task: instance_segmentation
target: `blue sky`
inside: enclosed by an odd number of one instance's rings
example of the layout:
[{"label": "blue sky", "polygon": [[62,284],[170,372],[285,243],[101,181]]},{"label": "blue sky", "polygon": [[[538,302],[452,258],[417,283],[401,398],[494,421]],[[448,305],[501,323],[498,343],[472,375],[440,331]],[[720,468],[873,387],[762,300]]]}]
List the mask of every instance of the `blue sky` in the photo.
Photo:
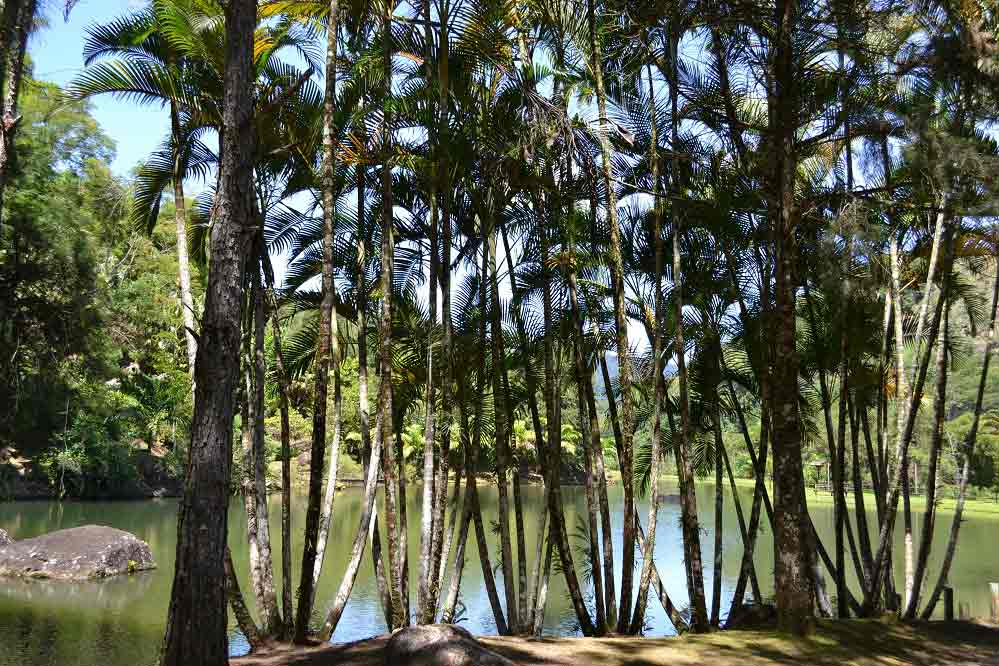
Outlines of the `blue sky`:
[{"label": "blue sky", "polygon": [[[86,27],[108,21],[145,4],[137,0],[81,0],[72,13],[68,22],[64,21],[61,11],[54,8],[55,3],[46,3],[45,18],[48,24],[37,32],[29,44],[29,52],[34,65],[34,78],[66,85],[83,67],[82,53]],[[114,173],[124,176],[158,146],[168,130],[169,123],[167,111],[159,107],[138,106],[133,102],[120,101],[107,96],[93,100],[93,114],[103,129],[116,142],[117,152],[112,167]]]}]

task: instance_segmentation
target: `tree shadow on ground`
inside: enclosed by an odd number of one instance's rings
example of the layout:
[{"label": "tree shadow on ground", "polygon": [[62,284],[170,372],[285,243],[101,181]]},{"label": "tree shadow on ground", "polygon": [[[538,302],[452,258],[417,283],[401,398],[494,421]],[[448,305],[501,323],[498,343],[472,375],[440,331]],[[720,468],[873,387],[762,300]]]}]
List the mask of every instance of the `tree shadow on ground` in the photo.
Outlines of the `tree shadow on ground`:
[{"label": "tree shadow on ground", "polygon": [[[488,648],[523,666],[900,666],[999,666],[999,627],[967,622],[906,623],[877,620],[821,621],[814,635],[804,639],[765,630],[717,632],[705,635],[689,635],[679,638],[611,638],[601,639],[555,638],[536,639],[497,637],[483,637],[479,640]],[[352,643],[302,648],[271,646],[245,658],[231,660],[236,666],[383,666],[387,636]]]}]

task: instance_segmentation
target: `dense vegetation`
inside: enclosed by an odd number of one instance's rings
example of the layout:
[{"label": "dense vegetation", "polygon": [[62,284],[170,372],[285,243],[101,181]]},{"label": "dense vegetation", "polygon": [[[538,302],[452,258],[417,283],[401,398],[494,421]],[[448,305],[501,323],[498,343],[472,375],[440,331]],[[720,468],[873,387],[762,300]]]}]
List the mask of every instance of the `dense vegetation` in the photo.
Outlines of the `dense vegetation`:
[{"label": "dense vegetation", "polygon": [[[777,612],[782,628],[807,633],[815,613],[844,617],[893,610],[910,619],[932,615],[948,575],[968,494],[996,483],[999,397],[989,369],[999,288],[995,177],[999,171],[996,15],[987,3],[941,1],[600,3],[456,1],[158,0],[89,32],[83,69],[51,116],[63,124],[4,122],[4,302],[4,353],[12,403],[1,438],[39,437],[55,445],[43,463],[65,492],[65,469],[80,479],[111,469],[136,441],[164,446],[185,471],[175,578],[164,664],[223,664],[227,604],[251,643],[333,634],[369,544],[387,622],[392,627],[454,618],[468,539],[474,538],[499,632],[538,633],[550,571],[564,575],[583,634],[640,634],[651,590],[679,630],[708,631],[722,621],[720,577],[705,591],[703,571],[723,558],[720,537],[706,565],[694,488],[696,474],[713,474],[718,500],[739,474],[757,480],[750,506],[735,505],[745,553],[729,617],[762,598],[752,556],[763,520],[773,523]],[[108,144],[91,125],[81,101],[103,93],[161,107],[171,118],[170,133],[125,187],[102,170]],[[361,463],[365,504],[340,590],[317,627],[312,614],[344,451]],[[661,586],[653,559],[660,478],[668,469],[678,476],[689,613],[680,613]],[[288,539],[293,425],[310,439],[306,536],[295,606]],[[254,622],[230,568],[225,510],[234,487],[242,491],[248,523]],[[545,482],[547,536],[534,554],[526,552],[520,487],[534,470]],[[582,557],[571,547],[559,488],[572,475],[586,486],[588,548]],[[408,583],[405,488],[419,475],[423,506],[415,608]],[[38,9],[34,0],[6,0],[6,81],[20,79],[17,45]],[[818,476],[834,495],[835,543],[823,545],[810,522],[804,488]],[[283,570],[275,583],[266,499],[269,463],[281,462]],[[941,571],[927,571],[937,501],[946,492],[958,499]],[[492,470],[499,490],[498,554],[482,522],[475,473]],[[927,495],[921,538],[892,553],[896,520],[912,536],[911,495]],[[624,489],[623,551],[613,553],[607,484]],[[21,98],[25,119],[47,96],[21,84],[5,100],[5,119]],[[873,500],[878,538],[869,538],[865,503]],[[896,594],[892,569],[905,566],[905,589]],[[635,497],[645,491],[652,501],[643,522]],[[375,512],[378,480],[385,482],[384,504]],[[203,191],[192,203],[184,192],[193,182]]]}]

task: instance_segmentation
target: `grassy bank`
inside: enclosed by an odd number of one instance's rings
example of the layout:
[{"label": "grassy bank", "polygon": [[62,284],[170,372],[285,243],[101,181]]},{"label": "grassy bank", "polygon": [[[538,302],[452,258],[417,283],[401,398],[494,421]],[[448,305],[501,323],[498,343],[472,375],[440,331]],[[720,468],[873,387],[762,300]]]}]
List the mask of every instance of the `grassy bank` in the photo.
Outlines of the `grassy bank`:
[{"label": "grassy bank", "polygon": [[[817,666],[883,666],[887,665],[940,666],[952,664],[966,666],[999,666],[999,629],[980,624],[961,622],[946,623],[936,622],[911,625],[878,620],[821,621],[814,635],[802,639],[768,631],[723,631],[710,634],[658,639],[630,638],[550,638],[538,640],[503,637],[485,637],[480,640],[489,648],[524,666],[600,664],[604,666],[772,666],[798,664]],[[374,666],[383,664],[383,650],[388,638],[379,637],[347,645],[285,650],[281,648],[232,661],[233,666]]]},{"label": "grassy bank", "polygon": [[[967,499],[964,510],[965,514],[972,514],[999,518],[999,503],[989,499]],[[826,491],[817,491],[812,487],[808,487],[805,492],[809,505],[833,505],[833,497],[831,493]],[[946,488],[944,497],[938,501],[938,510],[952,513],[956,505],[956,500],[952,495],[950,488]],[[926,504],[925,496],[918,495],[911,498],[911,505],[914,511],[924,511]],[[746,478],[736,478],[736,485],[750,492],[755,486],[755,480]],[[874,494],[868,490],[864,492],[865,504],[869,510],[873,510],[876,504]],[[676,476],[668,475],[663,477],[665,481],[675,487],[677,482]],[[853,511],[853,493],[848,491],[848,509]],[[697,482],[712,485],[714,481],[700,480]],[[729,491],[729,485],[726,480],[725,487]],[[901,500],[899,506],[901,508]]]}]

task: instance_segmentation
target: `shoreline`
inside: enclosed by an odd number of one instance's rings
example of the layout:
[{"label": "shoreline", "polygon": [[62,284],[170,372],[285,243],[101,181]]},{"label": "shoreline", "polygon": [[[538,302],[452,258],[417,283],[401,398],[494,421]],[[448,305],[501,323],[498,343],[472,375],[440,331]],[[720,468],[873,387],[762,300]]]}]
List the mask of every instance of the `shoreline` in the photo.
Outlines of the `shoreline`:
[{"label": "shoreline", "polygon": [[[668,638],[619,637],[608,638],[548,637],[542,639],[489,636],[475,637],[481,644],[523,666],[599,664],[605,666],[777,666],[796,663],[818,666],[880,666],[889,663],[917,666],[943,666],[947,664],[966,664],[970,666],[999,666],[999,627],[981,622],[917,622],[909,624],[890,620],[819,620],[815,633],[806,638],[793,637],[773,630],[730,630]],[[280,644],[263,648],[254,654],[229,660],[232,666],[379,666],[384,663],[383,653],[389,637],[383,635],[351,643],[299,647]]]},{"label": "shoreline", "polygon": [[[14,488],[0,486],[0,503],[9,502],[133,502],[177,499],[182,496],[182,484],[178,479],[172,487],[162,486],[158,488],[148,487],[119,493],[109,493],[83,497],[66,497],[60,500],[55,489],[36,481],[14,480]],[[999,518],[999,503],[991,499],[966,499],[964,510],[964,515]],[[833,504],[833,495],[826,491],[818,491],[809,485],[806,489],[806,498],[809,503],[824,506]],[[956,503],[955,497],[938,497],[937,511],[949,514],[954,514]],[[362,487],[365,479],[358,477],[338,478],[338,489]],[[530,486],[540,486],[543,482],[538,474],[529,474],[521,477],[521,483]],[[925,495],[914,495],[911,499],[911,505],[914,511],[925,511]],[[755,485],[755,480],[747,478],[736,478],[736,486],[750,491]],[[578,478],[568,477],[560,480],[563,487],[582,487],[583,483]],[[864,490],[865,502],[870,513],[876,502],[872,490]],[[620,479],[615,469],[608,473],[608,485],[612,487],[619,485]],[[489,483],[494,482],[494,474],[483,472],[475,476],[479,482]],[[713,486],[715,481],[708,478],[697,478],[696,485]],[[663,475],[660,479],[675,485],[678,481],[676,475]],[[305,486],[293,483],[293,494],[304,494]],[[268,488],[268,495],[280,494],[280,485]],[[416,475],[408,481],[414,486],[421,486],[420,479]],[[852,501],[848,501],[848,513],[853,515],[854,509]],[[729,495],[731,491],[729,484],[725,482],[725,494]],[[853,497],[852,489],[847,489],[847,497]],[[448,483],[456,481],[453,474]]]}]

